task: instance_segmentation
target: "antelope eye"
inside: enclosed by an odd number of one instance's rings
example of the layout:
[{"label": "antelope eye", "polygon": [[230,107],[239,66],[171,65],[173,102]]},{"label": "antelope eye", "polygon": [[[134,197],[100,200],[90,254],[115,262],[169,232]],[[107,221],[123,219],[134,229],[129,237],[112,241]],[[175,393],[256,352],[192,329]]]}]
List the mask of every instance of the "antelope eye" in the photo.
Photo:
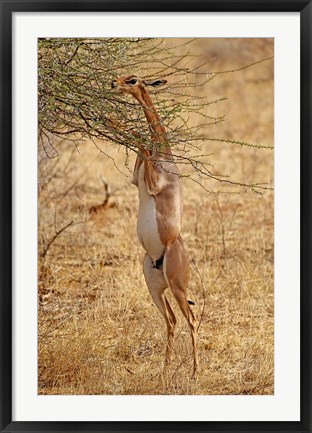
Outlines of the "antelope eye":
[{"label": "antelope eye", "polygon": [[129,84],[134,85],[138,82],[137,81],[136,79],[132,79],[128,81]]}]

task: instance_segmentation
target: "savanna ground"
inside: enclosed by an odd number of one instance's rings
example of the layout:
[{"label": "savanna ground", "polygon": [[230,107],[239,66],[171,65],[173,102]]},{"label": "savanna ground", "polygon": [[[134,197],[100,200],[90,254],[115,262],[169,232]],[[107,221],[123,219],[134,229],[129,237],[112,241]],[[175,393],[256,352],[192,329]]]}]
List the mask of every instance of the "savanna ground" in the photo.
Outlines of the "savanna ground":
[{"label": "savanna ground", "polygon": [[[220,193],[208,193],[198,184],[186,179],[184,183],[184,214],[182,234],[191,264],[191,279],[187,297],[195,302],[193,309],[200,323],[198,338],[200,365],[198,377],[192,381],[192,348],[189,330],[171,295],[167,292],[178,318],[174,348],[173,363],[167,375],[162,376],[166,338],[165,323],[152,301],[144,281],[142,266],[144,253],[136,237],[136,220],[138,205],[137,189],[131,182],[131,172],[124,166],[125,152],[110,143],[101,142],[102,153],[92,142],[81,142],[76,150],[72,143],[57,140],[54,144],[59,153],[57,158],[49,159],[41,149],[39,158],[38,370],[38,394],[274,394],[274,298],[273,191],[265,191],[263,196],[241,187],[239,194],[227,194],[238,189],[219,185]],[[209,136],[273,146],[273,59],[239,71],[220,75],[205,88],[212,100],[227,96],[227,100],[211,106],[213,115],[225,115],[225,121],[211,128]],[[217,171],[241,182],[266,182],[273,187],[273,150],[244,147],[236,144],[208,141],[202,148]],[[273,55],[273,41],[265,39],[211,39],[197,41],[198,54],[207,59],[212,59],[211,69],[215,71],[233,70]],[[110,198],[104,206],[99,206],[105,199],[103,176],[111,190]],[[209,181],[203,181],[206,188],[210,188]],[[133,166],[134,156],[129,166]]]}]

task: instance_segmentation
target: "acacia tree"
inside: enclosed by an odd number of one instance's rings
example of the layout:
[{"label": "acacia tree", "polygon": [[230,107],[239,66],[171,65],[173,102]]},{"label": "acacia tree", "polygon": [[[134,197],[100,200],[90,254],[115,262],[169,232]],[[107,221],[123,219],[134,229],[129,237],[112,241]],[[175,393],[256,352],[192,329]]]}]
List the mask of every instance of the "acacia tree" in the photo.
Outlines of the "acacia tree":
[{"label": "acacia tree", "polygon": [[[164,88],[154,92],[155,104],[167,131],[167,138],[177,163],[190,165],[199,180],[205,178],[238,186],[248,186],[258,193],[269,187],[259,183],[247,185],[214,173],[205,155],[201,154],[201,144],[208,140],[236,143],[242,146],[252,146],[260,148],[270,148],[240,141],[211,138],[202,132],[207,130],[207,125],[214,125],[223,121],[223,116],[215,117],[209,115],[209,106],[227,98],[210,101],[203,90],[208,83],[223,72],[209,72],[208,62],[195,61],[192,52],[192,40],[186,40],[179,45],[172,46],[164,39],[122,38],[85,39],[57,38],[39,39],[38,48],[38,111],[39,143],[49,157],[57,156],[50,137],[59,137],[75,143],[84,139],[92,140],[97,147],[100,139],[121,146],[125,149],[126,155],[125,164],[130,152],[139,153],[139,146],[151,147],[150,134],[142,109],[136,102],[128,100],[111,89],[111,81],[118,76],[133,72],[146,78],[166,78],[169,84]],[[200,96],[194,94],[194,89],[203,89]],[[197,122],[189,122],[195,116]]]}]

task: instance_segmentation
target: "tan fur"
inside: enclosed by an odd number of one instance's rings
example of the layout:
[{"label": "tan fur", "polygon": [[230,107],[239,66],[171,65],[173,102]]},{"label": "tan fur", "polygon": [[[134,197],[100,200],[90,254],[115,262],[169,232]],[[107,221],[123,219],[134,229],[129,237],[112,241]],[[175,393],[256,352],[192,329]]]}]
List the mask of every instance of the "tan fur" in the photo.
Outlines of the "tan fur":
[{"label": "tan fur", "polygon": [[[170,364],[172,356],[172,349],[176,319],[167,299],[164,294],[165,289],[169,286],[181,310],[189,325],[191,332],[194,357],[194,375],[198,367],[198,358],[196,340],[196,334],[197,326],[195,316],[188,303],[186,295],[186,289],[190,278],[189,263],[182,239],[180,234],[183,208],[183,194],[182,183],[179,171],[175,163],[169,146],[166,140],[166,131],[157,113],[145,85],[160,85],[166,82],[162,80],[151,81],[147,82],[136,76],[130,75],[113,81],[111,86],[132,95],[142,106],[151,131],[151,138],[153,150],[140,149],[144,158],[138,156],[135,163],[133,178],[133,182],[139,189],[139,197],[148,198],[147,193],[155,200],[157,229],[158,233],[157,238],[153,227],[153,235],[147,240],[157,239],[157,243],[160,241],[164,248],[164,257],[162,266],[157,269],[155,265],[155,259],[148,254],[148,248],[144,247],[144,242],[141,238],[141,244],[147,251],[144,262],[144,275],[148,288],[155,303],[165,320],[167,327],[167,338],[166,365]],[[139,175],[143,163],[144,171],[144,182],[142,182],[142,173]],[[147,231],[145,236],[148,236],[148,226]],[[145,191],[140,191],[142,187]]]}]

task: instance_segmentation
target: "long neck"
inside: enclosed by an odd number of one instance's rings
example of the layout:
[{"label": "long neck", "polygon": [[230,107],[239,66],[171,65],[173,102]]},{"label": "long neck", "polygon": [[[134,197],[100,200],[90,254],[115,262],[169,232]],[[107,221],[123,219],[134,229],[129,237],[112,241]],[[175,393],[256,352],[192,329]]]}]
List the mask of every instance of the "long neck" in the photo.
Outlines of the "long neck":
[{"label": "long neck", "polygon": [[151,138],[153,142],[161,144],[161,148],[160,152],[166,153],[167,155],[171,155],[171,151],[170,148],[166,142],[167,141],[166,136],[166,131],[153,104],[153,103],[149,94],[143,87],[141,94],[137,99],[142,106],[144,111],[145,116],[149,125],[151,134]]}]

